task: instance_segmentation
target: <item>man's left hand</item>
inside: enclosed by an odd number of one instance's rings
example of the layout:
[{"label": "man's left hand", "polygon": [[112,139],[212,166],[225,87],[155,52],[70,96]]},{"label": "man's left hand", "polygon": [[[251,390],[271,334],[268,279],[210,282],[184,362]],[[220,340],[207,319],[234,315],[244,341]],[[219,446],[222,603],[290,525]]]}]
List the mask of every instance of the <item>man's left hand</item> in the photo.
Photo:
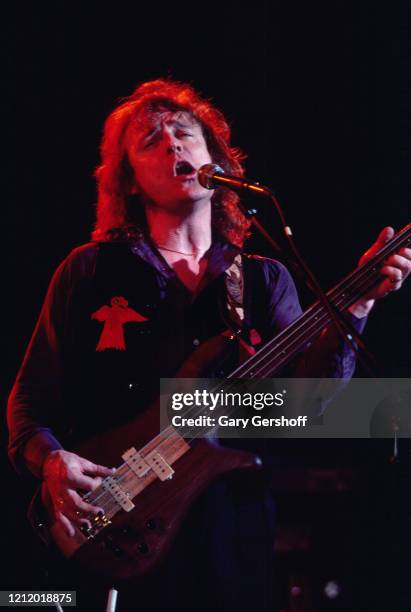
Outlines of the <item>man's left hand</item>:
[{"label": "man's left hand", "polygon": [[[401,288],[402,284],[411,272],[411,248],[402,248],[396,253],[388,257],[380,271],[381,273],[381,281],[369,291],[349,308],[350,312],[359,318],[361,318],[368,315],[376,300],[384,297],[390,293]],[[376,253],[383,248],[386,243],[391,240],[395,233],[393,227],[385,227],[379,235],[375,243],[364,253],[359,262],[360,266],[366,263],[375,256]]]}]

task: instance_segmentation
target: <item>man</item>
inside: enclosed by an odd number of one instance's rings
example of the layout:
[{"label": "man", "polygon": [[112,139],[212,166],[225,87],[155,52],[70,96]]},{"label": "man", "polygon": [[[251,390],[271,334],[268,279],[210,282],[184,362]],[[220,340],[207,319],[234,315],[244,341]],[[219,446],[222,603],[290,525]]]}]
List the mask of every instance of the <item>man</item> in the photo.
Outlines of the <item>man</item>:
[{"label": "man", "polygon": [[[244,337],[258,346],[283,329],[302,313],[293,282],[284,266],[273,260],[242,258],[244,288],[242,321],[233,320],[226,274],[241,251],[249,224],[237,207],[238,196],[222,187],[211,191],[200,186],[196,172],[204,163],[218,163],[228,174],[242,175],[241,152],[230,146],[230,132],[223,115],[187,85],[159,79],[142,85],[107,118],[101,151],[102,161],[97,170],[98,192],[97,222],[92,242],[73,251],[56,272],[9,401],[10,458],[18,470],[27,470],[45,482],[52,502],[54,518],[71,538],[79,527],[90,527],[90,517],[105,509],[85,502],[81,493],[95,489],[112,472],[111,467],[95,464],[69,450],[79,441],[130,419],[154,397],[160,377],[172,377],[196,347],[228,328],[242,325]],[[244,480],[238,485],[217,483],[196,507],[160,574],[164,588],[139,588],[139,603],[172,601],[181,608],[191,607],[189,594],[198,593],[207,577],[213,581],[195,603],[197,609],[271,609],[271,505],[263,485],[258,488]],[[351,377],[355,363],[354,353],[330,327],[292,367],[299,376]],[[411,249],[403,249],[384,263],[380,284],[350,308],[353,323],[360,332],[375,300],[398,288],[411,271]],[[366,261],[394,234],[387,227],[361,261]],[[236,355],[231,353],[215,373],[221,376],[236,364]],[[199,538],[200,550],[195,551],[194,538]]]}]

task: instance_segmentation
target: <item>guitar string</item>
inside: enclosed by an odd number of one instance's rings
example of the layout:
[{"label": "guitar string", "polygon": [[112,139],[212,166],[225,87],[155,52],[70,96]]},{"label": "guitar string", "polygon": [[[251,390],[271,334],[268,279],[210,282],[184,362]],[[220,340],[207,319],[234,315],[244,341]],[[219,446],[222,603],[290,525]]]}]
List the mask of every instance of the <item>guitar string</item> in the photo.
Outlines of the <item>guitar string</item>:
[{"label": "guitar string", "polygon": [[[112,495],[103,488],[102,488],[100,492],[98,491],[99,488],[87,495],[87,502],[100,502],[95,505],[103,505],[102,501],[105,497],[108,500],[113,501]],[[135,474],[134,472],[126,462],[125,462],[117,468],[116,477],[116,484],[123,482],[123,476],[125,480],[129,475],[134,476]],[[181,441],[175,431],[175,439],[172,448],[179,445]],[[163,439],[162,443],[167,442],[172,438],[168,436]],[[115,502],[115,506],[119,507],[118,506],[117,502]],[[124,474],[119,473],[123,470]]]},{"label": "guitar string", "polygon": [[[357,284],[363,277],[365,282],[369,277],[369,272],[373,272],[373,268],[386,258],[388,252],[392,251],[397,249],[400,243],[410,238],[406,235],[411,231],[411,224],[405,228],[409,230],[401,235],[397,235],[398,239],[394,240],[392,244],[386,245],[372,261],[353,271],[346,279],[342,281],[332,290],[327,295],[334,304],[336,299],[342,300],[345,294],[353,291]],[[296,326],[295,332],[299,332],[299,325],[306,316],[313,309],[311,316],[317,316],[322,310],[326,314],[324,307],[317,301],[305,314],[304,312],[292,325]],[[264,347],[268,348],[271,344],[275,344],[275,350],[280,344],[288,341],[288,333],[284,334],[288,330],[284,330]],[[240,365],[229,377],[237,377],[240,371],[240,378],[243,374],[243,370],[247,368],[248,361],[253,360],[253,356],[251,359]],[[268,353],[263,349],[264,355],[254,364],[258,366],[260,360],[267,357]],[[287,338],[280,338],[286,334]],[[375,282],[373,280],[370,286]]]},{"label": "guitar string", "polygon": [[[315,318],[315,319],[307,330],[307,336],[317,335],[327,325],[331,322],[331,320],[327,312],[323,311],[321,315]],[[264,355],[257,367],[242,373],[243,376],[250,375],[251,371],[255,377],[264,377],[264,373],[268,370],[273,369],[273,362],[275,362],[275,356],[270,362],[269,358],[269,354]],[[293,350],[293,344],[297,345],[296,352],[298,352],[309,340],[298,338],[290,345]],[[288,353],[282,356],[280,350],[280,354],[278,357],[278,364],[276,364],[275,369],[280,368],[284,363],[288,361]],[[365,283],[363,287],[367,289],[372,287],[374,283]],[[335,306],[339,307],[341,305],[337,302],[334,302]],[[272,352],[278,348],[277,346],[272,348]]]},{"label": "guitar string", "polygon": [[[102,488],[99,494],[98,489],[97,489],[89,494],[87,498],[88,503],[92,503],[103,506],[106,514],[110,514],[110,512],[120,508],[118,504],[110,493],[103,488]],[[130,475],[133,479],[136,475],[126,462],[117,467],[116,478],[116,484],[122,484]],[[175,439],[171,449],[181,444],[181,440],[177,433],[174,430]],[[173,438],[169,436],[163,440],[166,442]],[[134,480],[131,483],[131,489],[135,483],[139,482]]]},{"label": "guitar string", "polygon": [[[379,274],[379,270],[374,270],[372,267],[366,271],[368,275],[362,274],[357,276],[348,284],[342,284],[340,288],[340,295],[335,299],[336,291],[330,292],[331,297],[333,297],[333,304],[342,311],[357,299],[353,295],[353,286],[357,294],[362,295],[375,284]],[[330,319],[327,312],[320,307],[313,311],[315,322],[320,328],[329,323]],[[230,376],[243,376],[249,374],[250,370],[247,370],[247,361],[235,370]],[[261,375],[267,368],[271,367],[271,363],[263,364],[263,368],[253,367],[251,371],[257,376]],[[278,342],[272,350],[264,353],[257,366],[260,366],[262,361],[266,361],[272,351],[277,349],[282,344]],[[317,315],[320,311],[322,316]],[[333,292],[334,296],[331,296]]]},{"label": "guitar string", "polygon": [[[375,276],[377,276],[379,270],[373,270],[378,263],[386,257],[388,252],[398,249],[398,243],[405,242],[407,235],[411,228],[411,224],[399,234],[379,252],[377,256],[367,266],[367,264],[356,270],[332,290],[328,295],[331,299],[340,293],[342,294],[338,298],[339,302],[343,301],[346,296],[345,295],[353,285],[358,290],[359,287],[371,287],[374,283],[375,279],[370,280],[370,275],[364,279],[364,282],[360,285],[358,281],[359,280],[370,272],[375,272]],[[228,380],[236,374],[240,373],[240,377],[244,377],[251,372],[256,376],[270,368],[272,369],[275,359],[270,358],[270,354],[275,350],[277,351],[279,344],[275,344],[275,346],[266,354],[264,349],[261,351],[265,354],[258,360],[257,367],[259,367],[257,374],[254,365],[250,371],[243,367],[249,362],[246,362],[231,374]],[[302,337],[311,331],[314,323],[314,327],[318,326],[320,329],[324,327],[323,319],[328,317],[326,311],[321,314],[321,319],[318,318],[317,310],[321,313],[321,305],[317,303],[313,305],[305,315],[312,309],[313,313],[309,316],[314,316],[315,319],[308,329],[304,322],[294,330],[292,330],[292,336],[299,332]],[[116,506],[119,510],[120,509],[117,503],[111,495],[111,494],[103,489],[101,494],[97,494],[96,498],[92,500],[88,496],[88,501],[94,501],[103,499],[107,497],[107,503],[104,505],[109,508],[108,512],[115,511]],[[123,477],[127,477],[127,469],[134,474],[127,464],[123,463],[117,470],[117,474],[121,477],[116,481],[118,484],[122,482]],[[170,426],[162,433],[171,434],[168,438],[163,438],[163,440],[171,439],[173,435],[176,436],[176,441],[174,445],[178,444],[180,435]],[[293,344],[301,342],[301,337],[294,339]],[[126,467],[124,476],[118,473]],[[278,336],[269,342],[269,344],[274,343],[278,338]],[[288,360],[288,355],[285,355],[283,359]],[[98,493],[98,488],[95,491],[90,493]],[[304,338],[303,346],[307,342]],[[261,368],[261,361],[265,362]],[[142,452],[147,445],[145,445],[140,452]],[[337,307],[340,304],[334,303]],[[304,313],[301,318],[305,318]],[[244,372],[240,371],[244,368]],[[277,364],[276,369],[279,368]],[[152,442],[156,439],[154,438],[151,442]],[[280,342],[283,343],[284,339]]]}]

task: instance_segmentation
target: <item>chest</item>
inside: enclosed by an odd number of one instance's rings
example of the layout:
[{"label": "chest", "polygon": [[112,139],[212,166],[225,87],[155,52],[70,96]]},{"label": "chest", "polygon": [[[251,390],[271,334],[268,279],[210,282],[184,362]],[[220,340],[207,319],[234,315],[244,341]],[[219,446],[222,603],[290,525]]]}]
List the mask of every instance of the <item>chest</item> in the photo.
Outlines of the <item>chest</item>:
[{"label": "chest", "polygon": [[164,252],[162,255],[174,272],[176,276],[191,294],[193,294],[197,291],[206,272],[208,264],[208,260],[204,258],[197,260],[191,257],[185,257],[181,255],[168,252]]}]

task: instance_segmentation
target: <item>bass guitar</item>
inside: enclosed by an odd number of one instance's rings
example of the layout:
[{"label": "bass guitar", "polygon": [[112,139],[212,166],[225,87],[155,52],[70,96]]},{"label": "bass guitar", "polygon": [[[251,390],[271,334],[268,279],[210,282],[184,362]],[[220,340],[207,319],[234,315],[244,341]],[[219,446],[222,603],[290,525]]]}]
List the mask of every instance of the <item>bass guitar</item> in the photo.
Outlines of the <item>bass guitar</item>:
[{"label": "bass guitar", "polygon": [[[84,496],[85,501],[105,508],[104,516],[89,517],[93,527],[85,531],[77,529],[74,537],[69,537],[58,522],[53,522],[52,504],[46,486],[42,486],[41,499],[50,520],[46,527],[52,539],[64,555],[111,580],[138,580],[153,570],[166,555],[190,506],[213,480],[233,470],[259,468],[259,457],[247,452],[222,447],[210,438],[187,441],[171,427],[156,435],[159,430],[159,404],[157,403],[136,419],[88,441],[75,450],[78,454],[95,462],[107,465],[120,465],[110,477],[105,478],[98,488]],[[238,367],[228,378],[233,379],[270,377],[319,335],[322,329],[330,323],[330,316],[322,304],[317,301],[294,322]],[[411,223],[398,233],[367,263],[356,269],[326,294],[337,310],[344,311],[378,282],[384,260],[402,247],[411,245]],[[199,377],[209,355],[222,350],[228,340],[221,336],[212,339],[200,346],[190,360],[178,373],[178,377]]]}]

